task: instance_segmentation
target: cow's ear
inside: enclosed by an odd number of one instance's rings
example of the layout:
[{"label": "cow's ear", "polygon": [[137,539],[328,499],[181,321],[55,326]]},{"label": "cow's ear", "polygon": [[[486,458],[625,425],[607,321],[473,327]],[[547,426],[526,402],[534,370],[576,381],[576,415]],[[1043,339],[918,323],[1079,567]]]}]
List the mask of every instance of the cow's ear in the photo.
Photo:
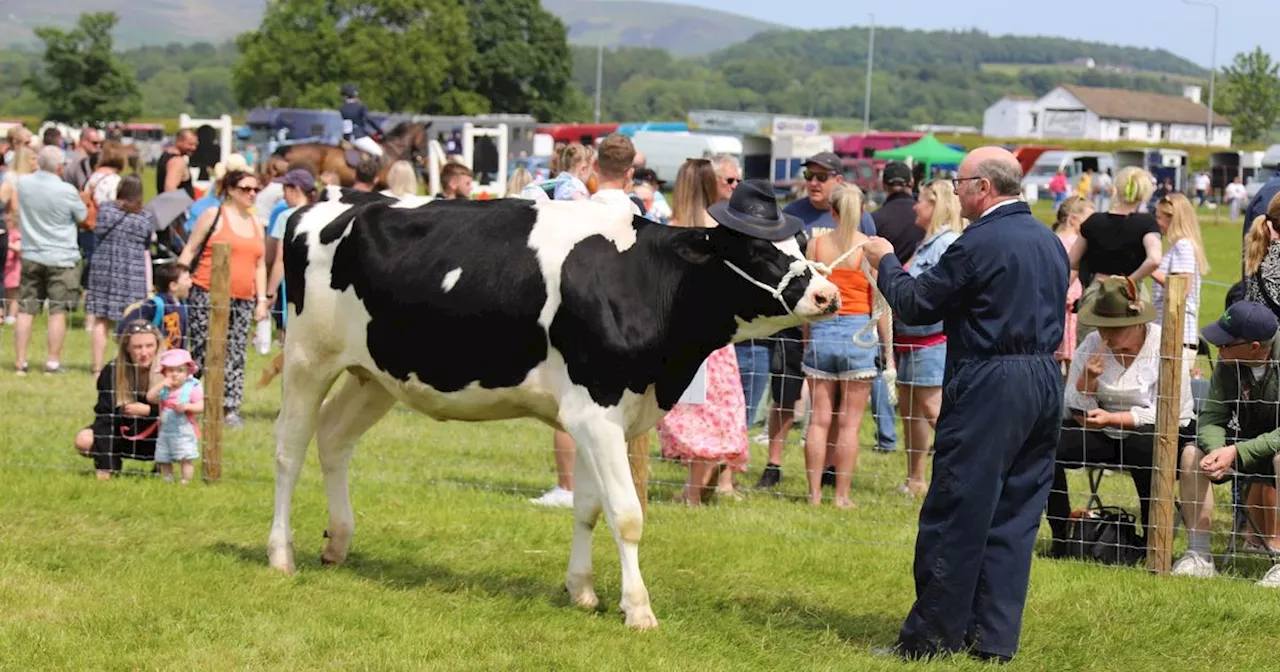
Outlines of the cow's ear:
[{"label": "cow's ear", "polygon": [[714,256],[714,251],[710,241],[707,229],[696,229],[690,228],[677,238],[674,245],[677,255],[682,259],[692,264],[700,265],[708,263]]}]

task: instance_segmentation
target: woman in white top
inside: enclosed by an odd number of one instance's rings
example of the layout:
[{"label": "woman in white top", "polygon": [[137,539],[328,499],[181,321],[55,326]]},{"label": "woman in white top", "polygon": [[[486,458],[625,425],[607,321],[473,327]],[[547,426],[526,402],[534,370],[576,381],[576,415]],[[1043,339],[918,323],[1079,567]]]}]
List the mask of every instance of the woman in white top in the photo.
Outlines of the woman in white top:
[{"label": "woman in white top", "polygon": [[412,164],[404,160],[400,160],[393,163],[389,168],[385,179],[388,187],[379,193],[398,199],[403,199],[408,196],[417,196],[419,192],[419,184],[417,176]]},{"label": "woman in white top", "polygon": [[1152,296],[1158,325],[1162,320],[1166,279],[1169,274],[1185,274],[1189,276],[1189,287],[1186,299],[1186,310],[1183,328],[1183,376],[1187,377],[1197,356],[1199,339],[1198,314],[1201,291],[1201,279],[1209,270],[1195,210],[1187,197],[1181,193],[1174,193],[1159,199],[1156,208],[1156,219],[1162,235],[1168,244],[1168,248],[1152,277],[1155,283]]},{"label": "woman in white top", "polygon": [[[1089,466],[1111,465],[1125,468],[1131,475],[1141,503],[1141,517],[1145,529],[1148,518],[1160,358],[1160,327],[1154,323],[1154,306],[1140,299],[1133,280],[1124,276],[1113,276],[1102,281],[1095,302],[1079,313],[1080,324],[1097,328],[1082,341],[1072,360],[1064,396],[1066,412],[1058,447],[1053,483],[1048,502],[1047,513],[1053,537],[1052,556],[1061,557],[1064,553],[1071,511],[1065,470]],[[1183,375],[1180,396],[1180,445],[1194,441],[1196,434],[1189,378]]]}]

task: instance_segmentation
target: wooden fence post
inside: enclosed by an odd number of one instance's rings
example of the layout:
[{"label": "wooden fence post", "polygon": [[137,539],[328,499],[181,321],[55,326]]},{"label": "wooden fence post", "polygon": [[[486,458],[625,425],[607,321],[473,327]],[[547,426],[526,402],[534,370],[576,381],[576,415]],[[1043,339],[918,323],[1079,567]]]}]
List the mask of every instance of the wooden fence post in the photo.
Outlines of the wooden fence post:
[{"label": "wooden fence post", "polygon": [[1182,274],[1169,274],[1166,279],[1164,298],[1164,312],[1161,323],[1160,365],[1158,382],[1156,424],[1157,437],[1154,454],[1150,520],[1147,532],[1147,568],[1159,574],[1166,574],[1170,571],[1176,489],[1176,474],[1180,451],[1179,438],[1179,420],[1181,404],[1183,337],[1187,292],[1187,276]]},{"label": "wooden fence post", "polygon": [[213,243],[212,248],[209,331],[205,352],[202,386],[204,391],[205,409],[203,416],[202,443],[202,470],[204,481],[211,483],[220,481],[222,462],[222,433],[224,422],[225,371],[230,308],[230,245],[226,243]]},{"label": "wooden fence post", "polygon": [[632,439],[627,443],[628,454],[634,486],[641,505],[642,514],[647,513],[649,470],[649,434],[647,433]]}]

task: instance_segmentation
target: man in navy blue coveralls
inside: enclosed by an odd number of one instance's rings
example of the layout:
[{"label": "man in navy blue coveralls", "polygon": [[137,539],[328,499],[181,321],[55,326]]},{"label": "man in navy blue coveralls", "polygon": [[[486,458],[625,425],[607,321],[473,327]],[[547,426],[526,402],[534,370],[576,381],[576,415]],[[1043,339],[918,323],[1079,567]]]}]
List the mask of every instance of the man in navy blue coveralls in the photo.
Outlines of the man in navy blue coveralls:
[{"label": "man in navy blue coveralls", "polygon": [[899,320],[911,325],[944,321],[947,347],[942,406],[936,428],[933,481],[921,509],[914,564],[916,600],[890,653],[906,658],[938,656],[964,651],[979,658],[1007,661],[1017,652],[1034,544],[1049,491],[1063,411],[1063,384],[1054,353],[1062,341],[1069,264],[1063,245],[1020,199],[1021,168],[1009,151],[986,146],[967,154],[954,181],[964,214],[972,223],[935,266],[914,279],[905,272],[887,240],[875,237],[863,248],[871,264],[879,269],[878,286]]}]

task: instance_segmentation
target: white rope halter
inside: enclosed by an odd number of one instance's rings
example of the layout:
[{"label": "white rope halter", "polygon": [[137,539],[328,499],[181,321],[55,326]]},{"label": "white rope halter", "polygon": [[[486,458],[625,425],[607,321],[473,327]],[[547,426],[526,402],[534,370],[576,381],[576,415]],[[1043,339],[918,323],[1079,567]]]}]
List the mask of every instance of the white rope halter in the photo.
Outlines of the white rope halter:
[{"label": "white rope halter", "polygon": [[[787,314],[800,321],[800,319],[782,297],[783,292],[790,282],[808,270],[828,278],[833,269],[843,262],[851,255],[865,245],[867,240],[853,246],[839,256],[829,265],[809,259],[797,259],[791,262],[788,271],[779,281],[776,287],[771,287],[757,280],[728,260],[723,261],[729,268],[749,282],[768,293],[780,302]],[[854,343],[860,347],[871,348],[877,345],[875,331],[882,316],[889,314],[888,341],[892,343],[893,336],[891,307],[879,290],[876,282],[872,275],[870,263],[864,254],[860,268],[873,290],[873,304],[869,322],[852,336]],[[895,362],[891,359],[885,363],[883,376],[888,388],[890,404],[897,405],[896,369]]]}]

